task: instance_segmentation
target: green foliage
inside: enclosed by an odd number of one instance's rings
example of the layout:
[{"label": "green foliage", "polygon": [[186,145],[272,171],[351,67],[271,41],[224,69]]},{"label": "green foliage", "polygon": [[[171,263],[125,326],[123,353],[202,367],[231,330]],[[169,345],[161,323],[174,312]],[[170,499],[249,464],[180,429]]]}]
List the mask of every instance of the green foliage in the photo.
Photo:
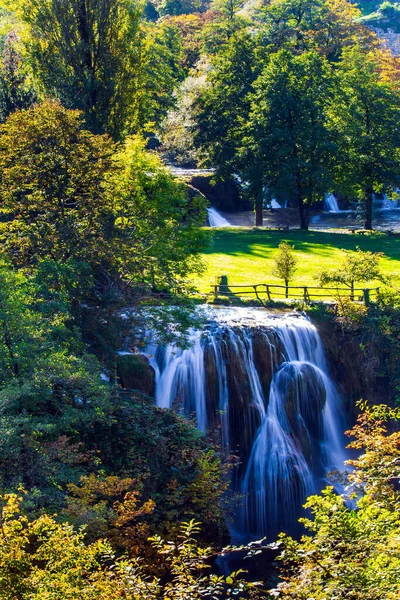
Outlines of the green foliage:
[{"label": "green foliage", "polygon": [[[344,302],[341,298],[337,312],[338,321],[343,328],[350,329],[352,334],[359,337],[361,345],[366,349],[368,354],[377,366],[377,376],[382,378],[382,384],[389,383],[390,402],[400,404],[400,297],[399,290],[392,287],[381,287],[377,301],[369,306],[367,311],[363,308],[355,309],[354,303]],[[376,357],[379,359],[377,364]]]},{"label": "green foliage", "polygon": [[326,125],[325,105],[332,91],[332,78],[328,63],[316,53],[304,53],[299,56],[294,56],[285,49],[273,55],[271,59],[254,85],[254,93],[250,94],[251,108],[241,142],[241,169],[244,180],[249,182],[249,192],[259,204],[262,199],[266,188],[269,195],[294,199],[299,209],[302,230],[308,228],[309,211],[311,204],[322,197],[324,191],[329,188],[330,182],[329,163],[333,149],[331,137]]},{"label": "green foliage", "polygon": [[363,47],[369,47],[373,40],[373,36],[366,28],[361,26],[357,21],[361,14],[358,8],[346,0],[274,0],[262,8],[262,19],[264,35],[275,51],[286,48],[297,54],[309,51],[313,49],[319,53],[334,61],[339,58],[344,47],[351,46],[356,42],[361,43]]},{"label": "green foliage", "polygon": [[383,257],[383,253],[378,252],[364,251],[357,247],[356,253],[351,253],[344,250],[345,258],[342,264],[337,270],[327,270],[321,271],[318,278],[322,286],[330,283],[334,283],[347,286],[351,289],[352,296],[354,296],[355,283],[363,283],[370,282],[374,280],[385,281],[385,276],[381,273],[379,261]]},{"label": "green foliage", "polygon": [[130,138],[117,158],[117,162],[121,167],[110,181],[110,192],[114,200],[116,233],[114,242],[122,277],[128,281],[134,272],[143,283],[149,283],[154,289],[173,286],[179,290],[184,289],[186,276],[191,272],[201,269],[199,253],[207,242],[208,236],[207,232],[200,229],[206,218],[206,204],[203,196],[197,195],[189,198],[184,185],[177,183],[171,174],[162,166],[158,157],[144,150],[144,144],[140,139]]},{"label": "green foliage", "polygon": [[202,12],[208,7],[208,0],[161,0],[156,3],[157,9],[161,16],[169,15],[174,16]]},{"label": "green foliage", "polygon": [[354,440],[349,446],[362,452],[359,457],[348,462],[354,469],[346,476],[353,491],[353,506],[349,505],[345,494],[339,495],[329,486],[321,496],[311,496],[305,505],[311,512],[312,518],[302,520],[307,529],[312,532],[312,536],[305,536],[298,542],[286,536],[280,536],[284,547],[281,558],[288,567],[284,581],[270,593],[272,597],[322,600],[329,598],[363,600],[394,600],[400,594],[400,554],[398,541],[400,532],[400,496],[395,486],[399,475],[398,466],[400,458],[400,435],[398,431],[392,432],[386,422],[400,419],[400,412],[384,406],[368,408],[359,418],[358,423],[349,433]]},{"label": "green foliage", "polygon": [[100,265],[108,259],[107,242],[110,227],[111,207],[104,193],[104,178],[113,167],[112,156],[115,151],[114,143],[106,136],[96,136],[81,128],[80,113],[63,108],[59,103],[47,101],[32,108],[12,114],[6,123],[0,127],[0,168],[2,173],[0,191],[3,218],[2,229],[2,242],[15,263],[24,266],[35,264],[41,259],[68,260],[73,249],[74,258]]},{"label": "green foliage", "polygon": [[19,0],[17,7],[21,18],[28,28],[26,43],[33,71],[48,96],[60,98],[65,106],[83,111],[87,127],[94,133],[108,133],[117,138],[121,136],[129,113],[131,97],[137,72],[138,34],[139,20],[142,8],[139,3],[129,0],[109,0],[87,4],[79,0],[25,0]]},{"label": "green foliage", "polygon": [[28,76],[27,70],[20,53],[20,41],[18,36],[15,32],[11,31],[5,36],[2,46],[2,54],[0,80],[0,121],[4,122],[10,114],[16,110],[27,108],[33,104],[37,99],[37,95]]},{"label": "green foliage", "polygon": [[284,280],[286,287],[289,285],[289,281],[293,278],[293,276],[297,269],[297,259],[294,251],[295,247],[290,245],[285,242],[280,242],[277,253],[274,260],[275,265],[272,274],[280,279]]},{"label": "green foliage", "polygon": [[389,61],[385,64],[385,57],[376,52],[367,54],[357,46],[344,51],[336,73],[340,83],[335,99],[331,104],[329,110],[330,127],[335,134],[338,150],[335,168],[336,186],[347,194],[355,195],[364,202],[365,229],[372,229],[372,207],[373,193],[396,187],[400,163],[400,139],[397,125],[400,112],[400,97],[397,83],[389,70],[396,67]]},{"label": "green foliage", "polygon": [[203,32],[204,49],[207,54],[220,54],[223,47],[230,42],[231,38],[237,32],[239,36],[241,31],[243,32],[250,23],[243,15],[242,11],[244,3],[240,0],[212,0],[210,7],[210,11],[216,16],[204,25]]},{"label": "green foliage", "polygon": [[168,22],[163,22],[155,24],[143,24],[139,33],[140,45],[140,53],[138,57],[137,73],[133,85],[134,90],[130,99],[130,114],[125,133],[154,133],[161,121],[175,105],[174,91],[184,77],[183,64],[183,50],[181,37],[178,29]]},{"label": "green foliage", "polygon": [[206,201],[201,195],[189,197],[184,186],[173,178],[155,155],[144,150],[144,142],[138,138],[129,139],[117,154],[115,145],[108,136],[94,135],[81,128],[80,113],[63,108],[59,103],[48,101],[28,110],[14,113],[0,129],[0,168],[2,172],[0,187],[3,221],[0,226],[0,234],[6,250],[14,264],[23,267],[37,265],[40,260],[63,261],[72,259],[91,266],[97,282],[109,295],[117,290],[122,294],[134,283],[153,287],[184,289],[189,273],[201,269],[198,255],[207,242],[208,234],[200,229],[206,219]]},{"label": "green foliage", "polygon": [[4,496],[1,517],[0,540],[0,595],[5,600],[46,600],[64,598],[75,600],[107,600],[111,598],[124,597],[133,600],[199,600],[206,595],[214,598],[247,597],[242,594],[254,586],[239,579],[240,572],[231,574],[228,578],[205,574],[206,562],[211,552],[211,548],[203,549],[199,547],[194,537],[199,531],[198,523],[191,521],[182,525],[178,542],[174,544],[165,542],[158,536],[149,540],[168,566],[169,576],[164,584],[147,574],[145,566],[138,560],[115,557],[109,543],[101,540],[86,545],[83,530],[76,532],[70,524],[58,524],[53,518],[45,514],[34,520],[29,520],[21,509],[22,496],[13,495]]},{"label": "green foliage", "polygon": [[256,63],[254,39],[246,33],[238,33],[233,35],[221,53],[216,57],[214,66],[209,75],[209,85],[204,88],[204,93],[198,103],[198,115],[196,120],[195,143],[207,152],[209,161],[217,170],[217,177],[224,178],[231,176],[235,172],[237,160],[237,147],[240,140],[239,130],[242,120],[248,113],[250,105],[247,96],[256,77],[258,67]]},{"label": "green foliage", "polygon": [[[150,520],[151,530],[171,535],[178,521],[198,516],[204,521],[207,540],[224,540],[226,531],[221,499],[227,488],[225,474],[230,465],[222,465],[219,454],[211,450],[196,427],[172,412],[159,409],[148,403],[123,394],[114,384],[102,382],[100,365],[82,342],[75,320],[69,312],[62,285],[55,293],[58,282],[55,276],[44,294],[44,281],[50,282],[49,267],[46,263],[45,276],[27,278],[4,266],[0,271],[0,434],[2,441],[0,449],[0,490],[15,490],[21,482],[29,492],[26,501],[32,512],[46,506],[58,511],[65,505],[68,484],[78,485],[80,477],[105,474],[135,480],[142,504],[152,501],[157,506]],[[86,516],[86,523],[90,521],[90,510]]]}]

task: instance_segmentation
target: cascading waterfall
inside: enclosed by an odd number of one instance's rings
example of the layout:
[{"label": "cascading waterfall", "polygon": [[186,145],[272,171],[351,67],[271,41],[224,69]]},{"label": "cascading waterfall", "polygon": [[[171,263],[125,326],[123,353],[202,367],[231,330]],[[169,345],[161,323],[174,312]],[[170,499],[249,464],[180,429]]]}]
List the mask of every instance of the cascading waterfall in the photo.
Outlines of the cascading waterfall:
[{"label": "cascading waterfall", "polygon": [[215,208],[212,207],[207,209],[210,227],[214,228],[229,227],[230,225],[229,221],[218,212]]},{"label": "cascading waterfall", "polygon": [[321,340],[316,329],[305,316],[297,315],[274,317],[261,309],[223,309],[215,311],[204,331],[192,331],[192,347],[183,350],[175,347],[148,347],[146,352],[156,373],[156,404],[162,407],[175,407],[186,415],[195,415],[199,429],[219,434],[223,448],[239,456],[239,464],[232,477],[232,489],[241,493],[242,505],[232,526],[232,533],[238,539],[248,539],[265,535],[274,536],[281,530],[295,533],[302,506],[306,497],[321,486],[327,471],[342,467],[344,458],[343,423],[340,413],[340,399],[329,375]]},{"label": "cascading waterfall", "polygon": [[330,193],[324,195],[324,210],[328,212],[335,213],[341,212],[338,205],[337,199],[334,194]]},{"label": "cascading waterfall", "polygon": [[340,400],[333,383],[327,373],[327,366],[321,341],[315,328],[307,320],[298,320],[297,323],[280,323],[277,329],[283,345],[286,361],[279,367],[272,380],[267,412],[258,432],[247,467],[242,487],[245,499],[243,516],[248,532],[276,534],[285,529],[295,530],[301,507],[306,497],[315,490],[319,480],[329,471],[342,468],[345,459],[341,432],[344,428],[340,413]]}]

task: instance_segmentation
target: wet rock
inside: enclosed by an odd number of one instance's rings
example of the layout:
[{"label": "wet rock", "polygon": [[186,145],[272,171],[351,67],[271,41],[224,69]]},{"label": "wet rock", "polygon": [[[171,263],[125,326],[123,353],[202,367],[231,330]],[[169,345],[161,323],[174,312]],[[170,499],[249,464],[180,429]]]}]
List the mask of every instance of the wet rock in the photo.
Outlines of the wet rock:
[{"label": "wet rock", "polygon": [[138,390],[150,396],[154,397],[155,387],[155,376],[154,369],[150,366],[146,357],[139,354],[128,354],[124,355],[119,355],[117,359],[117,373],[122,387],[126,389],[131,389]]},{"label": "wet rock", "polygon": [[204,350],[205,387],[207,414],[207,420],[208,426],[211,431],[215,431],[219,424],[218,415],[219,417],[219,394],[220,384],[219,380],[214,347],[211,343],[206,343]]},{"label": "wet rock", "polygon": [[265,399],[268,399],[270,391],[271,382],[278,365],[282,360],[283,349],[281,341],[275,332],[262,329],[255,328],[252,333],[252,340],[253,358],[260,381],[263,393]]},{"label": "wet rock", "polygon": [[294,365],[289,363],[283,367],[282,379],[283,387],[283,399],[284,409],[288,419],[291,435],[296,441],[307,462],[311,465],[316,454],[315,449],[322,437],[322,412],[326,402],[326,390],[320,375],[311,364]]}]

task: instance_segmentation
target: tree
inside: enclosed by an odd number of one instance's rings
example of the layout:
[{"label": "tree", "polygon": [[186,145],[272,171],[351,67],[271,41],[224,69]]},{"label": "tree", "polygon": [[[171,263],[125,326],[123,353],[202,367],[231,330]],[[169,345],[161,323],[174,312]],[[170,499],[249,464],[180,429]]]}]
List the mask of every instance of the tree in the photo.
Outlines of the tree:
[{"label": "tree", "polygon": [[115,138],[121,137],[128,119],[137,74],[139,22],[142,8],[135,0],[104,0],[100,2],[88,2],[84,0],[18,0],[17,6],[19,15],[28,28],[27,48],[34,73],[49,96],[59,98],[66,107],[83,111],[87,127],[94,133],[108,133]]},{"label": "tree", "polygon": [[196,164],[200,158],[200,154],[199,149],[195,147],[193,137],[193,131],[196,121],[196,110],[198,99],[203,92],[206,85],[206,75],[200,71],[196,76],[190,76],[186,78],[176,92],[176,107],[168,113],[161,126],[163,148],[174,160],[177,164]]},{"label": "tree", "polygon": [[37,99],[37,95],[29,79],[27,72],[26,67],[23,63],[19,49],[21,43],[17,34],[11,30],[7,35],[3,43],[1,71],[0,76],[0,121],[4,122],[11,113],[17,110],[27,108],[33,104]]},{"label": "tree", "polygon": [[[88,433],[92,427],[96,427],[103,418],[106,422],[110,401],[109,388],[100,380],[101,367],[93,355],[88,355],[77,329],[71,326],[72,316],[67,309],[73,297],[82,300],[73,288],[73,282],[78,273],[79,267],[68,260],[57,272],[69,278],[69,293],[66,294],[54,270],[51,278],[48,263],[41,273],[29,278],[3,264],[0,270],[0,433],[2,440],[0,451],[1,476],[0,485],[1,489],[13,489],[21,482],[29,489],[40,486],[43,497],[53,486],[57,478],[59,486],[70,469],[56,461],[52,463],[46,451],[46,444],[56,441],[61,435],[74,436],[77,430],[83,431],[82,424]],[[79,450],[71,448],[71,464],[75,461],[78,473],[83,463],[90,462],[91,458],[80,456]],[[48,281],[44,294],[44,280]]]},{"label": "tree", "polygon": [[296,541],[286,536],[280,536],[283,547],[281,558],[287,567],[283,582],[270,592],[275,598],[293,598],[297,600],[335,598],[339,600],[395,600],[400,594],[399,568],[400,562],[400,550],[398,542],[400,531],[400,497],[398,489],[400,452],[400,434],[396,425],[400,417],[400,411],[383,405],[364,408],[356,426],[348,433],[354,440],[349,446],[362,452],[359,457],[346,462],[354,469],[345,477],[350,490],[339,495],[332,487],[326,488],[321,496],[311,496],[305,505],[311,512],[312,518],[301,520],[311,533]]},{"label": "tree", "polygon": [[398,186],[400,167],[400,132],[397,126],[400,114],[400,96],[398,82],[393,79],[394,65],[390,71],[389,56],[377,52],[365,54],[358,46],[344,51],[337,72],[339,85],[335,97],[335,101],[330,104],[329,111],[330,128],[335,136],[338,149],[336,164],[336,187],[348,195],[355,195],[364,205],[364,229],[372,229],[372,211],[373,193]]},{"label": "tree", "polygon": [[[254,85],[254,92],[248,96],[251,106],[249,117],[242,128],[240,165],[242,180],[248,182],[248,189],[258,207],[261,207],[267,190],[270,196],[291,198],[298,205],[301,229],[308,229],[310,206],[323,196],[330,183],[330,165],[334,148],[330,133],[326,126],[326,104],[332,91],[331,69],[327,62],[315,52],[295,56],[287,50],[281,50],[272,56],[268,64]],[[257,224],[261,224],[262,212]]]},{"label": "tree", "polygon": [[6,250],[14,264],[25,267],[36,265],[42,260],[65,261],[72,258],[90,266],[99,289],[121,297],[137,283],[143,288],[184,289],[190,273],[201,270],[200,254],[210,235],[201,229],[206,217],[206,202],[203,196],[188,193],[187,187],[172,176],[154,153],[144,151],[145,142],[139,138],[131,138],[118,150],[108,135],[94,135],[81,128],[80,112],[64,109],[59,103],[48,101],[31,109],[14,113],[0,128],[0,196],[6,218],[0,234]]},{"label": "tree", "polygon": [[274,276],[284,280],[286,288],[286,298],[288,298],[288,289],[289,283],[297,269],[297,264],[298,260],[295,255],[294,251],[295,247],[290,245],[286,242],[281,242],[277,253],[274,259],[275,265],[272,272]]},{"label": "tree", "polygon": [[232,36],[237,32],[244,31],[246,27],[250,24],[250,20],[245,18],[241,10],[244,4],[242,0],[212,0],[210,7],[210,12],[213,17],[203,28],[203,33],[204,49],[207,54],[217,54],[221,52],[221,48],[228,43]]},{"label": "tree", "polygon": [[175,105],[174,90],[184,78],[184,73],[182,65],[183,59],[183,53],[182,42],[179,30],[168,21],[155,24],[142,24],[139,35],[140,43],[140,51],[138,55],[138,65],[136,78],[132,85],[133,91],[129,109],[130,115],[127,121],[125,133],[136,133],[140,132],[145,135],[150,133],[154,133],[162,120]]},{"label": "tree", "polygon": [[334,62],[340,57],[343,48],[359,43],[365,48],[369,48],[375,44],[375,36],[369,29],[360,23],[361,11],[347,0],[274,0],[263,6],[260,17],[264,36],[276,51],[286,48],[297,54],[314,50]]},{"label": "tree", "polygon": [[374,253],[370,251],[362,251],[358,246],[355,252],[343,251],[346,255],[342,265],[336,270],[328,270],[322,271],[319,275],[319,279],[322,286],[331,283],[341,284],[350,288],[350,297],[354,300],[354,291],[356,282],[363,283],[375,280],[385,282],[387,278],[380,272],[379,262],[380,258],[384,256],[383,253]]},{"label": "tree", "polygon": [[206,199],[201,195],[189,195],[186,186],[176,180],[162,164],[158,156],[144,150],[144,142],[139,138],[129,138],[116,159],[120,167],[109,181],[109,193],[114,202],[115,218],[115,234],[112,244],[112,250],[117,259],[120,277],[125,286],[134,281],[149,285],[154,289],[173,289],[182,291],[186,287],[188,275],[202,269],[200,253],[208,242],[209,234],[201,228],[206,218]]},{"label": "tree", "polygon": [[238,150],[240,139],[241,124],[248,114],[250,106],[248,95],[257,76],[260,63],[256,60],[254,39],[246,33],[240,32],[232,36],[221,53],[216,57],[203,93],[194,107],[195,111],[196,125],[194,129],[194,137],[195,145],[200,148],[206,157],[207,163],[216,169],[215,177],[222,180],[230,178],[238,169]]},{"label": "tree", "polygon": [[2,234],[3,243],[14,263],[23,266],[35,264],[41,259],[66,260],[72,256],[79,260],[100,266],[108,262],[109,252],[107,242],[113,222],[110,204],[104,193],[104,179],[116,165],[111,160],[116,147],[108,136],[94,135],[81,128],[80,112],[69,111],[56,102],[47,101],[32,108],[12,114],[6,123],[0,126],[0,168],[1,172],[0,195],[3,211],[7,218]]}]

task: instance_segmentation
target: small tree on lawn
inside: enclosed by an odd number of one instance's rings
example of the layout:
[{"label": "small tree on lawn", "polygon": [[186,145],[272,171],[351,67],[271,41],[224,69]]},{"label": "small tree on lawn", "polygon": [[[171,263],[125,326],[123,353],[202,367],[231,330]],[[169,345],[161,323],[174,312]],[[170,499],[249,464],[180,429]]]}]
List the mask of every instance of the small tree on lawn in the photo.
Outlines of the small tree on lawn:
[{"label": "small tree on lawn", "polygon": [[297,259],[294,252],[295,248],[286,242],[281,242],[277,253],[274,259],[275,265],[272,272],[274,276],[284,280],[286,288],[286,298],[288,298],[288,290],[289,282],[297,269]]},{"label": "small tree on lawn", "polygon": [[322,286],[332,283],[344,285],[351,290],[350,298],[354,301],[354,295],[355,283],[362,283],[374,280],[378,280],[382,282],[386,281],[385,276],[380,272],[379,259],[385,255],[380,252],[362,251],[358,246],[355,252],[343,251],[346,255],[342,264],[337,270],[325,270],[320,273],[318,278]]}]

